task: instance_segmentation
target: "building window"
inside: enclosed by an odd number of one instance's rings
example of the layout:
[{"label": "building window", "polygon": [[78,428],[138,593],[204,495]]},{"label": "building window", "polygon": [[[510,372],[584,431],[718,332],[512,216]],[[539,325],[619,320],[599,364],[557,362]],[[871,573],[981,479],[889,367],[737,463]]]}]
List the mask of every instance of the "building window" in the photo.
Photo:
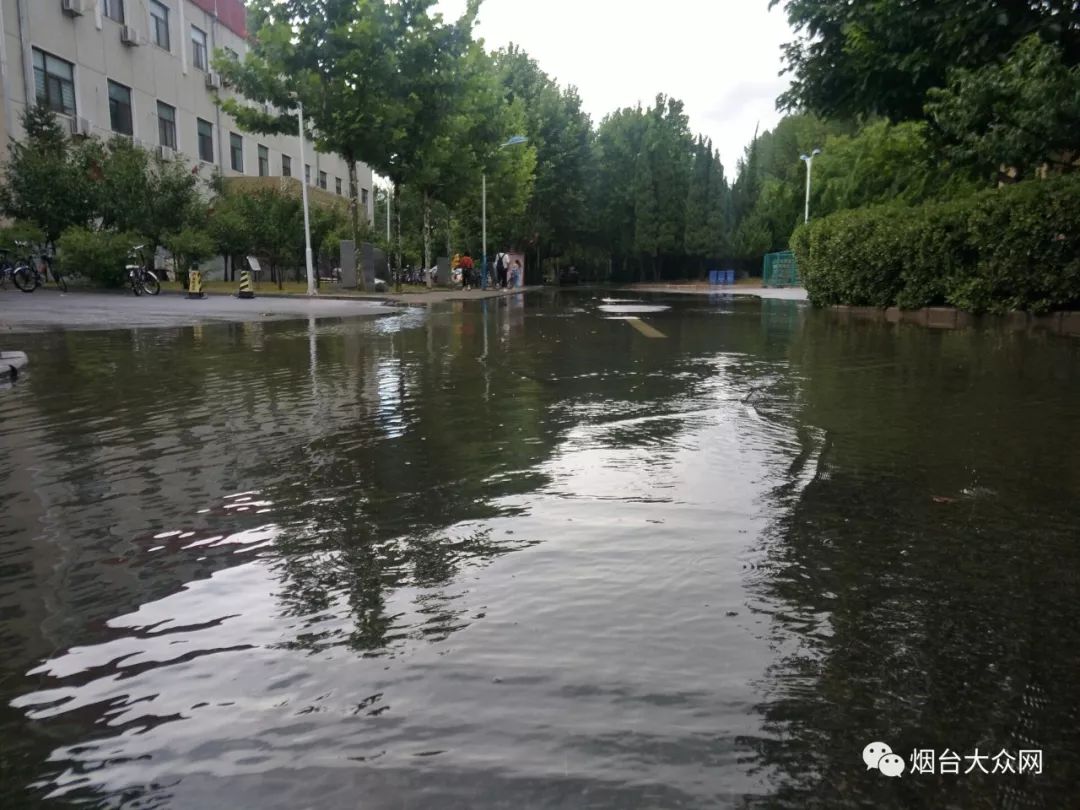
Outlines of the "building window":
[{"label": "building window", "polygon": [[361,190],[361,201],[364,206],[367,206],[368,202],[369,190],[365,188]]},{"label": "building window", "polygon": [[342,194],[342,182],[341,178],[335,178],[336,194],[340,197]]},{"label": "building window", "polygon": [[157,0],[149,0],[153,38],[155,43],[160,47],[168,51],[171,50],[169,27],[169,8]]},{"label": "building window", "polygon": [[192,51],[192,57],[194,66],[198,69],[204,71],[208,71],[207,50],[207,36],[205,32],[193,25],[191,29]]},{"label": "building window", "polygon": [[121,24],[125,24],[124,0],[104,0],[103,7],[103,12],[105,16]]},{"label": "building window", "polygon": [[319,175],[319,188],[327,191],[328,185],[328,180],[326,172],[320,170]]},{"label": "building window", "polygon": [[198,150],[200,160],[210,163],[214,162],[213,133],[213,128],[211,123],[201,119],[197,119],[197,128]]},{"label": "building window", "polygon": [[292,164],[291,157],[286,155],[282,155],[282,177],[292,177]]},{"label": "building window", "polygon": [[157,110],[159,130],[159,145],[175,150],[177,149],[176,126],[176,113],[175,108],[158,100],[157,105]]},{"label": "building window", "polygon": [[270,175],[269,162],[269,151],[267,147],[259,144],[258,149],[258,162],[259,176],[264,177]]},{"label": "building window", "polygon": [[243,140],[242,136],[236,133],[230,133],[230,144],[231,166],[233,170],[238,172],[243,173]]},{"label": "building window", "polygon": [[71,116],[76,114],[73,74],[73,64],[34,48],[33,57],[37,104],[58,113]]},{"label": "building window", "polygon": [[311,184],[311,168],[310,164],[305,164],[305,182],[309,187]]},{"label": "building window", "polygon": [[108,85],[111,129],[116,133],[129,136],[133,136],[133,120],[130,88],[109,80]]}]

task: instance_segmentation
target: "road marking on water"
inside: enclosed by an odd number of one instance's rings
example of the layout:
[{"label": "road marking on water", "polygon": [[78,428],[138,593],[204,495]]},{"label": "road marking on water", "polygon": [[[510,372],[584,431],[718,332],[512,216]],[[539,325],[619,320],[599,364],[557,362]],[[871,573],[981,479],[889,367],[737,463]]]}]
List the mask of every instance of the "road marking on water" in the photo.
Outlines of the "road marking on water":
[{"label": "road marking on water", "polygon": [[639,318],[635,317],[626,318],[627,322],[640,333],[646,337],[651,338],[666,338],[667,336],[652,326],[646,323]]}]

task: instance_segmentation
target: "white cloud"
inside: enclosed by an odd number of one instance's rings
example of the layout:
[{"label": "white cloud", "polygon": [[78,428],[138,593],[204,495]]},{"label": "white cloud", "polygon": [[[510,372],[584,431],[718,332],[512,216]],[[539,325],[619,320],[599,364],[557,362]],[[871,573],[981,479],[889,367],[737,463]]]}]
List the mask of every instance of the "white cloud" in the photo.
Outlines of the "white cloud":
[{"label": "white cloud", "polygon": [[[577,85],[586,109],[596,121],[619,107],[650,103],[659,91],[684,100],[692,129],[712,138],[730,175],[757,125],[764,131],[779,121],[774,99],[787,87],[787,80],[780,77],[780,46],[792,36],[781,7],[769,12],[767,0],[665,0],[656,4],[622,0],[483,0],[478,31],[490,50],[513,42],[524,48],[545,70],[562,84]],[[441,0],[438,7],[447,17],[457,16],[465,8],[465,0]]]}]

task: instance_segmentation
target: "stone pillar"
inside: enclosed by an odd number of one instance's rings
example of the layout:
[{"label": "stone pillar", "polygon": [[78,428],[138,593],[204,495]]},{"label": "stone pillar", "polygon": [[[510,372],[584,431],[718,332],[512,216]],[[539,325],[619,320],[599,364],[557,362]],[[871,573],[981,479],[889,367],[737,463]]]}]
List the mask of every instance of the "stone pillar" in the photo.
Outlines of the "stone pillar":
[{"label": "stone pillar", "polygon": [[340,251],[341,287],[347,289],[356,289],[358,284],[356,260],[356,248],[355,243],[351,240],[342,240],[340,243]]},{"label": "stone pillar", "polygon": [[369,242],[365,242],[360,244],[360,270],[363,274],[365,282],[365,288],[369,291],[374,290],[375,274],[375,249],[373,244]]}]

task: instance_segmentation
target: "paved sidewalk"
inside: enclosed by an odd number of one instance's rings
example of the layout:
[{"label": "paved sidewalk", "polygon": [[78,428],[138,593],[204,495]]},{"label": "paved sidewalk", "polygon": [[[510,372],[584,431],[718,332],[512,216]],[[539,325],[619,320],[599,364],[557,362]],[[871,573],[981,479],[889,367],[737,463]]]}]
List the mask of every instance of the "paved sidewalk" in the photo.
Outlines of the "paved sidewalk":
[{"label": "paved sidewalk", "polygon": [[10,290],[0,292],[0,339],[4,334],[65,329],[79,330],[102,329],[172,327],[218,322],[289,320],[308,317],[333,318],[392,314],[400,308],[374,300],[356,299],[342,300],[325,298],[311,299],[305,296],[260,296],[253,300],[241,300],[227,295],[213,295],[201,300],[189,300],[181,294],[136,297],[125,291],[60,293],[50,289],[40,289],[31,294]]},{"label": "paved sidewalk", "polygon": [[766,299],[799,300],[803,301],[808,299],[806,290],[802,288],[767,288],[758,286],[740,285],[676,284],[634,284],[621,288],[622,292],[635,293],[647,292],[654,293],[668,293],[692,295],[734,295],[751,296]]}]

